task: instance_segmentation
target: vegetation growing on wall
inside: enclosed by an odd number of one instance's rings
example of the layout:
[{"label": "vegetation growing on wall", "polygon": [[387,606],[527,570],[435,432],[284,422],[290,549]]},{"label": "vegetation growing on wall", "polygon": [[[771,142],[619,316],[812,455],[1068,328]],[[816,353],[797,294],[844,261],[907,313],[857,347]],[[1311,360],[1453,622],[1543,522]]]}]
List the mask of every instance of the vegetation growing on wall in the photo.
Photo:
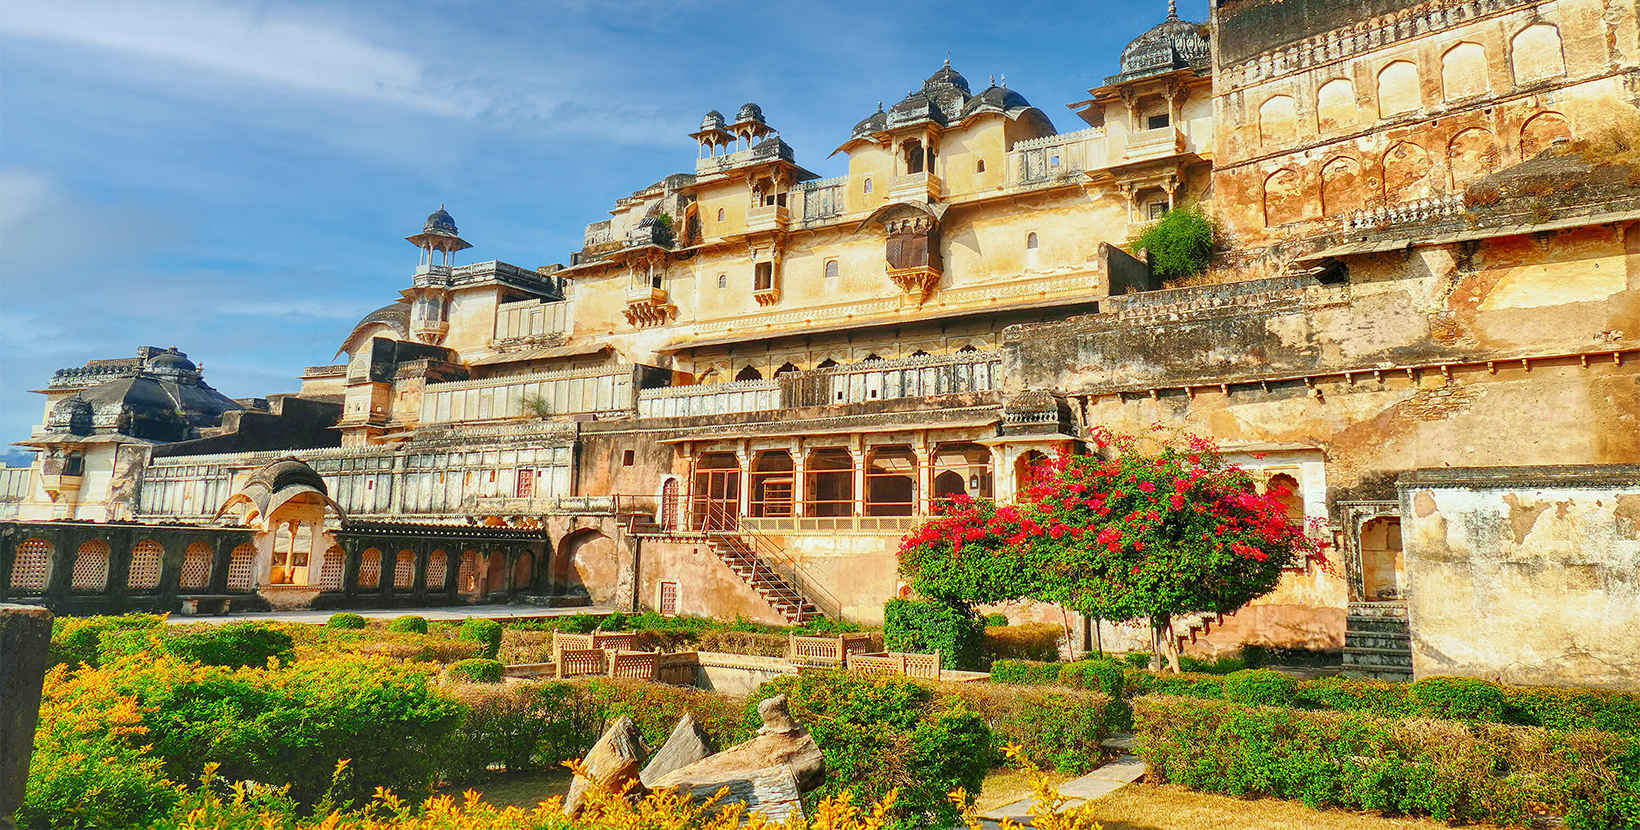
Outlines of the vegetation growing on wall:
[{"label": "vegetation growing on wall", "polygon": [[1135,250],[1143,249],[1151,254],[1152,266],[1157,276],[1166,282],[1187,279],[1206,272],[1218,235],[1214,222],[1197,203],[1167,211],[1157,223],[1146,231],[1133,245]]}]

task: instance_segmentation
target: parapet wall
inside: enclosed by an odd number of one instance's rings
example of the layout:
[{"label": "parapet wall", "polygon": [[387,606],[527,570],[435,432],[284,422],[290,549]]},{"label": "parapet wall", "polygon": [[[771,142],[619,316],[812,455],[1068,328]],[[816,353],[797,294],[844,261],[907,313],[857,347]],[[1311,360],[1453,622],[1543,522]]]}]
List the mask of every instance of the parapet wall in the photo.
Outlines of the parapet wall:
[{"label": "parapet wall", "polygon": [[1415,677],[1461,674],[1519,684],[1574,685],[1640,691],[1640,641],[1632,635],[1640,619],[1640,465],[1593,465],[1568,467],[1454,468],[1416,470],[1399,480]]}]

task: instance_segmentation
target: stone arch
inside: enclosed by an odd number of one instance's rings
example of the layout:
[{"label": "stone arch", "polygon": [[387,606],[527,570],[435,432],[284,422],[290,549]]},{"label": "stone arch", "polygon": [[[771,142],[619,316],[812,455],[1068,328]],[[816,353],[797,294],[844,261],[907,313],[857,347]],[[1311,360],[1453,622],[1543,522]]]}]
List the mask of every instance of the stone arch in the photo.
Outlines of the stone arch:
[{"label": "stone arch", "polygon": [[49,541],[39,538],[29,538],[16,545],[8,592],[17,595],[30,595],[43,593],[49,581],[54,549]]},{"label": "stone arch", "polygon": [[78,591],[90,591],[101,590],[106,587],[111,549],[107,541],[100,539],[92,539],[81,544],[78,548],[71,576],[71,589]]},{"label": "stone arch", "polygon": [[1301,178],[1297,171],[1291,168],[1282,168],[1271,173],[1264,181],[1263,205],[1266,227],[1274,227],[1296,221],[1302,218],[1304,211],[1304,195],[1302,191]]},{"label": "stone arch", "polygon": [[1335,78],[1323,84],[1317,91],[1316,106],[1319,130],[1323,133],[1340,131],[1353,126],[1358,122],[1358,110],[1353,82],[1347,78]]},{"label": "stone arch", "polygon": [[425,585],[428,590],[441,590],[445,587],[448,567],[447,554],[443,549],[433,551],[429,554],[426,569]]},{"label": "stone arch", "polygon": [[336,590],[342,587],[345,565],[345,553],[339,545],[331,545],[324,553],[320,568],[319,585],[323,590]]},{"label": "stone arch", "polygon": [[774,371],[774,377],[778,378],[783,375],[801,371],[801,369],[793,363],[789,361],[784,363]]},{"label": "stone arch", "polygon": [[1361,166],[1355,159],[1340,155],[1326,162],[1321,169],[1321,199],[1323,216],[1330,217],[1344,215],[1364,208],[1367,201],[1367,186],[1361,174]]},{"label": "stone arch", "polygon": [[1545,111],[1535,115],[1522,126],[1520,141],[1520,152],[1522,160],[1530,159],[1548,148],[1558,139],[1571,139],[1572,133],[1569,122],[1565,116],[1557,112]]},{"label": "stone arch", "polygon": [[185,549],[182,569],[178,586],[183,590],[200,590],[209,588],[215,554],[214,547],[208,542],[199,541],[191,544]]},{"label": "stone arch", "polygon": [[1468,183],[1497,169],[1501,156],[1495,136],[1488,130],[1483,128],[1469,128],[1454,136],[1447,149],[1448,168],[1453,190],[1461,189]]},{"label": "stone arch", "polygon": [[458,566],[457,583],[457,592],[463,594],[478,594],[480,589],[479,570],[479,554],[472,549],[461,552]]},{"label": "stone arch", "polygon": [[230,552],[227,585],[228,589],[241,590],[248,590],[252,587],[253,569],[256,553],[254,544],[246,543],[237,546]]},{"label": "stone arch", "polygon": [[497,551],[491,553],[485,560],[485,572],[483,580],[483,590],[485,594],[505,594],[507,586],[508,560],[505,553]]},{"label": "stone arch", "polygon": [[522,551],[513,562],[513,582],[516,593],[533,593],[534,561],[534,554],[528,551]]},{"label": "stone arch", "polygon": [[568,535],[561,541],[553,568],[554,581],[562,593],[587,596],[595,603],[606,603],[613,600],[618,576],[618,562],[614,541],[602,532],[592,528],[584,528]]},{"label": "stone arch", "polygon": [[1377,104],[1379,117],[1383,118],[1402,113],[1414,111],[1421,107],[1421,95],[1417,68],[1411,61],[1397,60],[1386,65],[1377,75]]},{"label": "stone arch", "polygon": [[1297,112],[1295,99],[1286,95],[1276,95],[1264,101],[1259,108],[1259,128],[1260,146],[1266,148],[1290,148],[1297,137]]},{"label": "stone arch", "polygon": [[1051,460],[1047,454],[1037,449],[1031,449],[1019,456],[1015,463],[1015,486],[1016,500],[1020,499],[1037,479],[1037,467]]},{"label": "stone arch", "polygon": [[763,379],[762,372],[750,365],[746,365],[735,376],[735,381],[754,381]]},{"label": "stone arch", "polygon": [[1400,599],[1404,595],[1405,571],[1400,519],[1395,517],[1378,517],[1365,522],[1360,529],[1359,544],[1364,597],[1368,602]]},{"label": "stone arch", "polygon": [[1383,193],[1386,203],[1395,204],[1430,196],[1434,189],[1433,164],[1427,151],[1415,143],[1403,141],[1392,147],[1383,157]]},{"label": "stone arch", "polygon": [[133,549],[127,580],[127,587],[136,590],[152,590],[159,587],[163,568],[164,547],[154,539],[139,542]]},{"label": "stone arch", "polygon": [[1511,40],[1511,64],[1515,84],[1522,85],[1535,81],[1562,76],[1566,71],[1562,44],[1557,26],[1540,21],[1524,27]]},{"label": "stone arch", "polygon": [[394,589],[406,589],[414,586],[416,554],[411,549],[401,549],[394,558],[393,585]]},{"label": "stone arch", "polygon": [[372,547],[365,550],[361,555],[360,565],[357,582],[359,588],[377,589],[380,585],[382,562],[382,553],[379,549]]},{"label": "stone arch", "polygon": [[1270,494],[1284,506],[1287,519],[1291,524],[1302,526],[1305,518],[1305,511],[1302,493],[1298,480],[1290,473],[1278,473],[1270,477],[1266,485],[1266,493]]},{"label": "stone arch", "polygon": [[1453,46],[1441,56],[1442,90],[1444,101],[1455,101],[1482,95],[1490,91],[1490,82],[1485,49],[1482,44],[1471,41],[1464,41]]}]

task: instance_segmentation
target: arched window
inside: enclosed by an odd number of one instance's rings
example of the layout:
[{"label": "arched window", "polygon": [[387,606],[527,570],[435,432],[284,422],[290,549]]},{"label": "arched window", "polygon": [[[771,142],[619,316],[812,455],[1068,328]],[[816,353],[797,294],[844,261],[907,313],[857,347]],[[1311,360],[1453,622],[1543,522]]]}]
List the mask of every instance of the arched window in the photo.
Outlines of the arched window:
[{"label": "arched window", "polygon": [[726,216],[724,208],[719,208],[717,212],[717,221],[721,222],[725,221],[725,216]]},{"label": "arched window", "polygon": [[72,573],[71,587],[75,590],[100,590],[106,587],[110,550],[109,544],[103,540],[98,539],[85,542],[78,549]]},{"label": "arched window", "polygon": [[1027,500],[1028,491],[1031,486],[1044,477],[1047,472],[1044,468],[1050,458],[1042,451],[1032,449],[1021,455],[1017,460],[1015,466],[1015,498],[1018,502]]},{"label": "arched window", "polygon": [[332,545],[324,552],[320,570],[319,584],[322,589],[329,590],[335,590],[342,587],[345,564],[345,553],[340,546]]},{"label": "arched window", "polygon": [[380,584],[382,559],[381,551],[373,547],[367,549],[362,553],[357,581],[358,587],[373,589],[378,588]]},{"label": "arched window", "polygon": [[839,365],[837,361],[831,358],[828,358],[817,364],[816,369],[826,369],[833,368]]},{"label": "arched window", "polygon": [[1552,146],[1555,141],[1563,138],[1568,139],[1572,137],[1570,126],[1565,116],[1555,112],[1543,112],[1534,116],[1522,126],[1520,148],[1521,159],[1530,159]]},{"label": "arched window", "polygon": [[1301,527],[1304,523],[1305,513],[1302,494],[1297,479],[1289,474],[1281,473],[1273,476],[1268,480],[1266,491],[1284,506],[1288,523]]},{"label": "arched window", "polygon": [[1462,42],[1449,49],[1442,57],[1442,80],[1444,101],[1454,101],[1483,94],[1490,90],[1485,49],[1481,44],[1473,42]]},{"label": "arched window", "polygon": [[839,263],[835,260],[830,260],[825,263],[824,271],[824,275],[827,280],[836,280],[839,275]]},{"label": "arched window", "polygon": [[1284,168],[1274,172],[1265,180],[1264,191],[1264,208],[1267,227],[1273,227],[1299,220],[1303,217],[1304,201],[1299,174],[1291,168]]},{"label": "arched window", "polygon": [[863,180],[862,191],[865,194],[869,194],[873,192],[873,184],[871,178],[868,177]]},{"label": "arched window", "polygon": [[461,554],[457,578],[459,592],[465,594],[477,594],[480,586],[478,572],[479,557],[477,551],[469,550]]},{"label": "arched window", "polygon": [[1558,29],[1549,23],[1537,22],[1524,28],[1511,40],[1512,64],[1515,83],[1521,85],[1534,81],[1561,76],[1565,71],[1564,58]]},{"label": "arched window", "polygon": [[806,461],[805,515],[815,517],[840,517],[853,515],[854,487],[854,464],[852,456],[846,448],[827,448],[811,451]]},{"label": "arched window", "polygon": [[1321,86],[1317,93],[1317,114],[1320,131],[1326,133],[1337,131],[1353,126],[1357,120],[1357,105],[1352,81],[1346,78],[1335,78]]},{"label": "arched window", "polygon": [[1427,151],[1417,144],[1404,141],[1398,143],[1385,154],[1383,161],[1383,184],[1385,200],[1389,205],[1429,197],[1434,191],[1433,173],[1435,169]]},{"label": "arched window", "polygon": [[794,464],[790,453],[784,450],[770,450],[760,452],[753,461],[750,479],[752,501],[750,507],[752,517],[790,517],[793,513],[794,475]]},{"label": "arched window", "polygon": [[1458,133],[1448,145],[1448,168],[1454,190],[1460,191],[1470,182],[1490,173],[1498,167],[1501,155],[1494,135],[1486,128],[1471,128]]},{"label": "arched window", "polygon": [[196,542],[189,545],[185,550],[182,570],[178,586],[185,590],[194,590],[205,589],[209,587],[214,555],[214,548],[209,542]]},{"label": "arched window", "polygon": [[415,555],[413,551],[407,549],[401,551],[396,555],[393,579],[393,586],[400,589],[414,587]]},{"label": "arched window", "polygon": [[1377,80],[1378,109],[1380,118],[1420,109],[1421,104],[1421,96],[1416,66],[1411,61],[1393,61],[1380,71]]},{"label": "arched window", "polygon": [[986,169],[984,159],[976,160],[976,173],[984,173]]},{"label": "arched window", "polygon": [[957,495],[965,495],[978,499],[991,499],[993,492],[993,479],[989,449],[981,445],[965,442],[940,445],[936,449],[933,460],[934,484],[933,498],[942,499]]},{"label": "arched window", "polygon": [[1284,95],[1277,95],[1266,100],[1259,108],[1259,127],[1260,143],[1262,147],[1286,148],[1291,146],[1297,134],[1297,121],[1296,104],[1292,97]]},{"label": "arched window", "polygon": [[788,362],[781,365],[775,372],[775,377],[779,377],[786,374],[800,371],[799,367],[792,363]]},{"label": "arched window", "polygon": [[31,538],[17,545],[9,585],[9,591],[14,594],[27,595],[43,593],[48,581],[53,550],[50,543],[43,539]]},{"label": "arched window", "polygon": [[762,373],[754,367],[748,365],[739,371],[735,377],[735,381],[754,381],[763,379]]},{"label": "arched window", "polygon": [[442,550],[435,550],[429,554],[426,577],[426,587],[430,590],[436,590],[443,589],[447,575],[447,553]]},{"label": "arched window", "polygon": [[235,547],[230,553],[229,568],[227,580],[227,588],[234,590],[247,590],[252,587],[253,567],[256,551],[254,545],[247,543]]},{"label": "arched window", "polygon": [[1026,246],[1027,250],[1037,250],[1039,247],[1039,241],[1038,236],[1034,231],[1027,234]]},{"label": "arched window", "polygon": [[1347,157],[1337,157],[1323,165],[1321,171],[1321,194],[1323,215],[1329,217],[1338,216],[1364,208],[1366,200],[1359,162]]},{"label": "arched window", "polygon": [[726,274],[720,274],[717,278],[717,287],[724,290],[727,286],[727,278]]},{"label": "arched window", "polygon": [[129,588],[137,590],[150,590],[158,587],[161,577],[164,549],[157,541],[146,540],[136,545],[133,551],[127,582]]}]

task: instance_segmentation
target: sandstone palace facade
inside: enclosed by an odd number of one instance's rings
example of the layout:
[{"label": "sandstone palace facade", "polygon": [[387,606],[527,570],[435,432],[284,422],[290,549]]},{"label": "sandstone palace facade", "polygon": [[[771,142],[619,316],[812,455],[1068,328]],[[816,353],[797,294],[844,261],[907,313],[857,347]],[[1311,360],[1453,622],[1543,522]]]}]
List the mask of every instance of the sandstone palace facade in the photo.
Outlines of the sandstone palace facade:
[{"label": "sandstone palace facade", "polygon": [[[155,348],[58,372],[47,384],[33,467],[6,480],[0,579],[5,598],[77,609],[408,606],[503,601],[637,608],[784,623],[820,614],[876,622],[886,600],[903,594],[895,554],[901,536],[953,493],[1008,502],[1033,460],[1083,445],[1092,428],[1208,435],[1264,480],[1293,488],[1292,517],[1319,520],[1340,567],[1291,573],[1277,592],[1226,618],[1185,620],[1177,633],[1202,650],[1249,644],[1344,652],[1349,667],[1386,676],[1469,673],[1520,681],[1640,686],[1640,645],[1616,633],[1640,622],[1640,36],[1634,0],[1217,0],[1206,24],[1169,17],[1108,60],[1113,73],[1052,118],[1004,80],[980,85],[948,65],[839,135],[848,173],[824,180],[804,168],[758,104],[707,114],[693,133],[694,167],[618,198],[564,265],[458,264],[470,246],[442,206],[410,240],[420,259],[398,296],[344,336],[337,364],[306,369],[299,393],[233,401],[211,389],[185,354]],[[1218,221],[1224,248],[1204,278],[1163,285],[1133,241],[1169,208],[1198,204]],[[1066,625],[1073,651],[1119,641],[1122,629],[1041,606],[1007,611]]]}]

